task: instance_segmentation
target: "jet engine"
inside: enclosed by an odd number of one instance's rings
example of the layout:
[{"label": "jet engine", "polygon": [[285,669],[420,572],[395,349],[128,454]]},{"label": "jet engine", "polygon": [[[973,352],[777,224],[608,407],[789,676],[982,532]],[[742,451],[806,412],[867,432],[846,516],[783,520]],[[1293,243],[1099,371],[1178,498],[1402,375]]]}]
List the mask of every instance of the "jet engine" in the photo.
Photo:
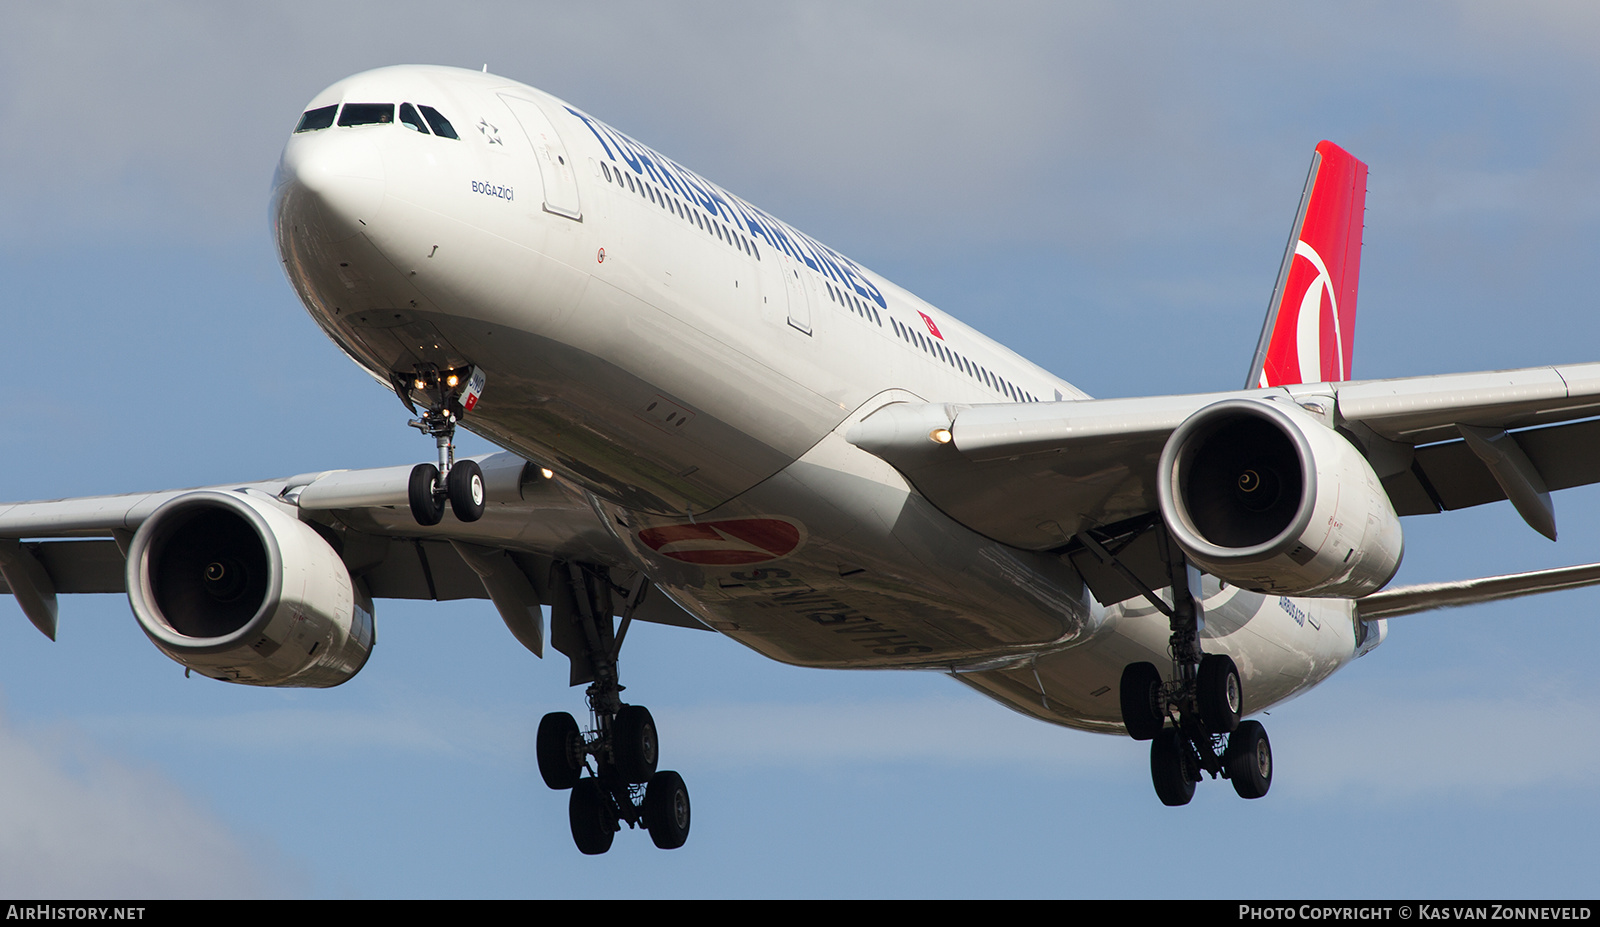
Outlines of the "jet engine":
[{"label": "jet engine", "polygon": [[350,576],[340,557],[319,534],[275,501],[241,492],[195,491],[169,500],[143,522],[129,548],[126,571],[129,602],[143,630],[161,651],[190,670],[224,681],[260,686],[331,687],[349,680],[365,665],[374,641],[372,600]]},{"label": "jet engine", "polygon": [[1297,405],[1263,399],[1234,399],[1215,403],[1194,413],[1173,432],[1163,450],[1158,469],[1158,500],[1167,530],[1191,561],[1202,569],[1243,588],[1276,594],[1357,597],[1384,587],[1398,569],[1403,551],[1402,530],[1385,490],[1362,454],[1347,440]]}]

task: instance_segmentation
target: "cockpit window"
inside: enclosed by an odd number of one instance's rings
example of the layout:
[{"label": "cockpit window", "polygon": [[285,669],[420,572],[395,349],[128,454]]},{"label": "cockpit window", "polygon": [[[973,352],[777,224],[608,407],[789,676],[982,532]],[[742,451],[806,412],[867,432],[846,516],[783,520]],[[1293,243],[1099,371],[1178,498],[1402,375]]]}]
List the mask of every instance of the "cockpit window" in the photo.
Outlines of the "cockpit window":
[{"label": "cockpit window", "polygon": [[429,130],[413,106],[409,103],[402,103],[399,110],[399,118],[402,125],[423,134],[429,134]]},{"label": "cockpit window", "polygon": [[459,140],[459,137],[448,120],[434,108],[424,105],[419,105],[419,108],[431,127],[435,135],[446,138]]},{"label": "cockpit window", "polygon": [[394,120],[395,108],[393,104],[377,104],[345,103],[338,121],[339,126],[354,126],[380,124],[391,124]]},{"label": "cockpit window", "polygon": [[296,133],[308,132],[328,128],[333,124],[335,113],[338,108],[336,104],[310,110],[304,113],[294,132]]}]

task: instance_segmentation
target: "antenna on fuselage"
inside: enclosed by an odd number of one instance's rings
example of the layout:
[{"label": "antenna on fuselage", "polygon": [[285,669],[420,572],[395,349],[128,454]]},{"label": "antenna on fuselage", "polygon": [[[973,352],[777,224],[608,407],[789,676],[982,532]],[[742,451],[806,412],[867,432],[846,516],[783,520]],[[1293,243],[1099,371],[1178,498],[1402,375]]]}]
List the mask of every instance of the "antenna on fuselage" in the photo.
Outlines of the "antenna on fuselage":
[{"label": "antenna on fuselage", "polygon": [[482,66],[482,73],[487,73],[487,65],[485,62]]}]

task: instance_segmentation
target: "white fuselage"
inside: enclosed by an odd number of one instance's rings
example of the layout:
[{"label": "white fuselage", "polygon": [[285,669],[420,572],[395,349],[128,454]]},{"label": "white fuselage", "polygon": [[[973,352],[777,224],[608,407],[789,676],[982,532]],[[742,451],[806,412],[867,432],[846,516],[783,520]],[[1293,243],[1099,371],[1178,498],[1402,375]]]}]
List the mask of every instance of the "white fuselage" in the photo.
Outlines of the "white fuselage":
[{"label": "white fuselage", "polygon": [[[706,624],[775,659],[809,666],[942,668],[1021,711],[1078,728],[1120,730],[1117,680],[1125,664],[1145,659],[1166,668],[1167,620],[1140,599],[1106,608],[1095,603],[1073,568],[1055,553],[1007,546],[969,530],[930,504],[892,466],[843,439],[848,427],[891,402],[1007,403],[1087,398],[1085,394],[864,268],[644,146],[542,92],[489,74],[434,67],[397,67],[356,75],[321,92],[307,110],[344,102],[431,106],[454,125],[455,139],[388,123],[321,128],[290,136],[274,186],[274,224],[285,269],[312,316],[348,354],[386,385],[422,364],[479,367],[488,384],[463,426],[551,470],[587,495],[601,523],[660,587]],[[1381,639],[1381,626],[1362,628],[1348,600],[1271,598],[1207,581],[1205,647],[1235,658],[1251,713],[1305,690]]]}]

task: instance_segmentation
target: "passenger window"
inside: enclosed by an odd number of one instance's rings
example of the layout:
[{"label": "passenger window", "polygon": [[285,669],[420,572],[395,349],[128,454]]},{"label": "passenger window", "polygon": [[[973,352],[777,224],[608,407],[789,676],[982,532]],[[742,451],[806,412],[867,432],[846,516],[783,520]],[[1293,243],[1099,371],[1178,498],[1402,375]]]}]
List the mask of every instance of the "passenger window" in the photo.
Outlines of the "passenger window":
[{"label": "passenger window", "polygon": [[434,134],[441,137],[458,140],[459,137],[450,122],[434,108],[424,105],[418,107],[432,129]]},{"label": "passenger window", "polygon": [[401,124],[417,132],[424,134],[429,134],[427,127],[412,105],[408,103],[403,103],[400,108],[399,115]]},{"label": "passenger window", "polygon": [[306,111],[303,115],[294,132],[299,133],[324,129],[330,127],[333,123],[337,108],[337,104]]},{"label": "passenger window", "polygon": [[394,120],[395,108],[393,104],[367,104],[345,103],[339,117],[338,124],[343,127],[380,124],[391,124]]},{"label": "passenger window", "polygon": [[612,182],[612,175],[608,165],[601,161],[601,166],[604,177],[607,182]]}]

